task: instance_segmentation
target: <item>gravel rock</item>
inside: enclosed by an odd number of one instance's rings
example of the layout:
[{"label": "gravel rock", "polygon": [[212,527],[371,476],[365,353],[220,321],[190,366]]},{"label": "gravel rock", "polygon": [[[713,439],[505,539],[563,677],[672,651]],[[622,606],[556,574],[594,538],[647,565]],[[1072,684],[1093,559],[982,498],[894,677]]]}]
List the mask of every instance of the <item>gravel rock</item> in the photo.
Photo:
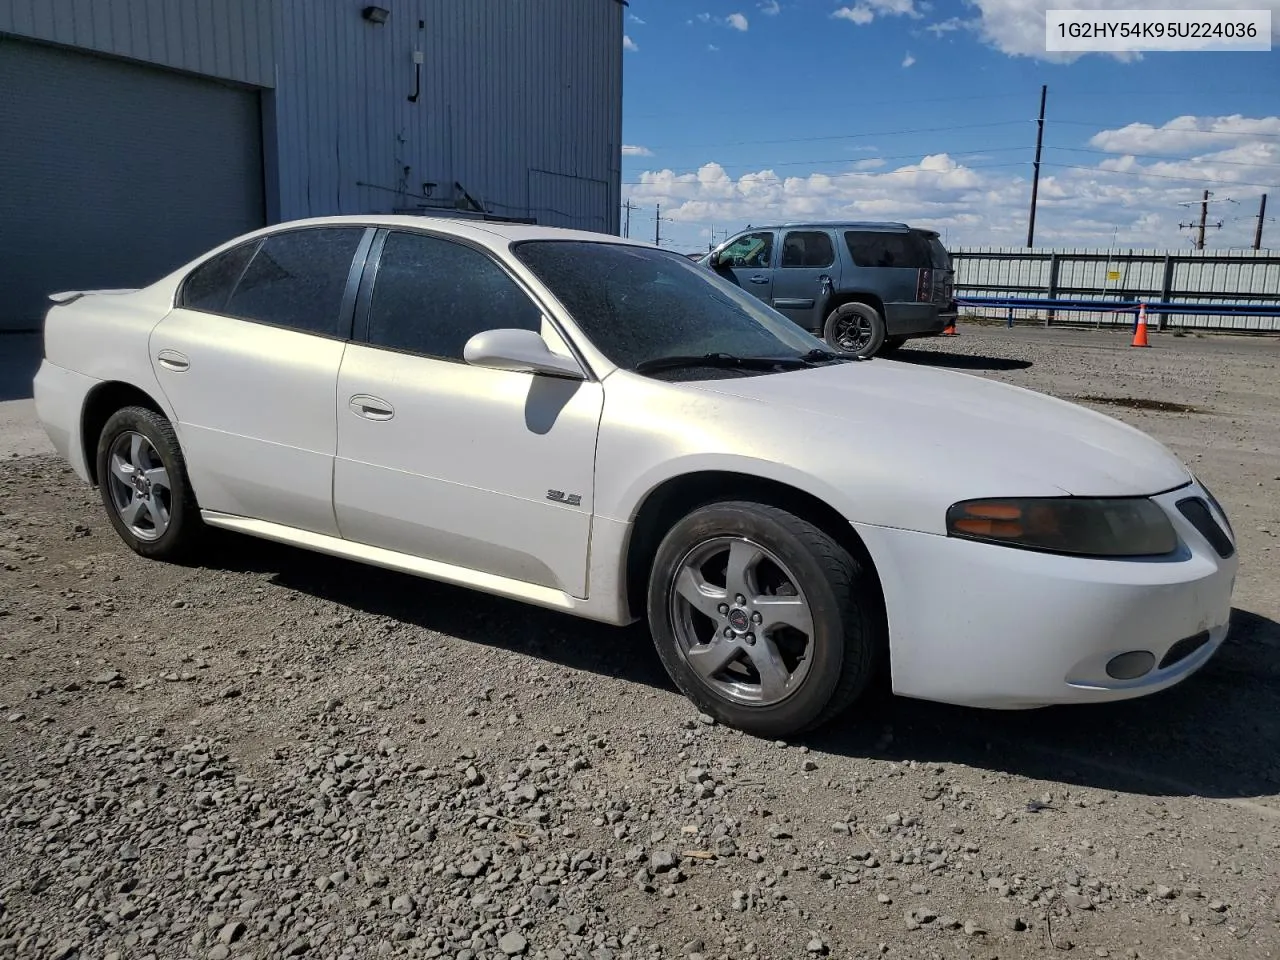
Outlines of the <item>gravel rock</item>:
[{"label": "gravel rock", "polygon": [[509,932],[501,937],[498,942],[499,949],[507,956],[514,956],[523,954],[527,948],[527,940],[520,934],[516,932]]}]

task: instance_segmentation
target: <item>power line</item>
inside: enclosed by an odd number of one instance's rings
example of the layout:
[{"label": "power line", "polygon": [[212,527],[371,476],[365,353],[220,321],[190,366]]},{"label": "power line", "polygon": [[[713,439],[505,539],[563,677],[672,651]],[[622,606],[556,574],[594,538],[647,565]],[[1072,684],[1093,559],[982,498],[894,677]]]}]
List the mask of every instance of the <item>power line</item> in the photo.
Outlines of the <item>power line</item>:
[{"label": "power line", "polygon": [[1201,157],[1174,157],[1158,154],[1144,154],[1112,151],[1051,145],[1046,145],[1046,149],[1094,154],[1114,157],[1131,156],[1136,158],[1149,159],[1170,163],[1181,162],[1203,162],[1209,164],[1215,164],[1234,165],[1252,167],[1280,167],[1280,163],[1221,160]]},{"label": "power line", "polygon": [[1113,174],[1153,178],[1193,183],[1206,183],[1233,186],[1251,186],[1263,188],[1274,188],[1276,183],[1269,184],[1230,180],[1189,177],[1182,177],[1152,173],[1141,170],[1109,170],[1100,168],[1046,161],[1046,165],[1061,168],[1083,170],[1091,173],[1108,175]]},{"label": "power line", "polygon": [[[990,164],[977,164],[944,170],[918,169],[900,169],[891,171],[879,172],[873,170],[844,172],[831,174],[822,174],[829,179],[838,179],[858,177],[882,178],[901,175],[935,174],[940,175],[954,173],[960,170],[973,170],[1027,165],[1028,161],[1010,161]],[[676,180],[656,180],[622,181],[623,185],[637,186],[696,185],[697,180]],[[779,176],[755,176],[751,174],[743,174],[751,177],[756,182],[784,182],[790,178]],[[693,173],[674,175],[678,177],[693,177]]]},{"label": "power line", "polygon": [[[712,160],[723,168],[752,168],[756,169],[780,167],[805,166],[824,164],[842,164],[909,159],[920,160],[929,153],[917,151],[913,153],[887,156],[873,155],[858,159],[852,159],[848,157],[797,161],[747,161],[732,163],[722,163]],[[1024,145],[988,148],[954,153],[945,151],[949,157],[955,158],[968,157],[980,157],[993,153],[1024,151],[1028,148]],[[869,171],[850,171],[852,172],[871,172]],[[687,173],[697,173],[692,170]]]},{"label": "power line", "polygon": [[[1094,97],[1114,98],[1121,94],[1126,100],[1143,97],[1158,98],[1181,98],[1209,93],[1218,96],[1231,96],[1257,93],[1257,89],[1245,88],[1230,90],[1207,90],[1203,88],[1180,90],[1172,89],[1132,90],[1118,91],[1114,88],[1105,89],[1065,91],[1065,96],[1069,98]],[[1004,100],[1021,98],[1021,93],[982,94],[916,98],[892,98],[876,100],[858,100],[859,106],[902,106],[927,103]],[[625,119],[669,119],[682,114],[668,110],[654,113],[628,113]],[[689,111],[685,116],[702,116],[700,103],[698,109]]]},{"label": "power line", "polygon": [[837,141],[842,140],[964,130],[981,129],[1001,126],[1020,125],[1028,121],[1020,119],[993,122],[895,130],[809,137],[798,137],[697,144],[655,145],[650,149],[709,149],[736,146],[745,146],[771,144],[784,144]]},{"label": "power line", "polygon": [[[1280,138],[1280,132],[1273,133],[1256,131],[1226,130],[1205,130],[1186,128],[1150,127],[1151,133],[1194,134],[1213,136],[1235,136]],[[1096,121],[1078,121],[1057,119],[1051,122],[1057,124],[1092,127],[1098,129],[1101,125]],[[1132,126],[1135,124],[1131,123],[1125,126]],[[1151,126],[1144,124],[1139,124],[1143,126]]]}]

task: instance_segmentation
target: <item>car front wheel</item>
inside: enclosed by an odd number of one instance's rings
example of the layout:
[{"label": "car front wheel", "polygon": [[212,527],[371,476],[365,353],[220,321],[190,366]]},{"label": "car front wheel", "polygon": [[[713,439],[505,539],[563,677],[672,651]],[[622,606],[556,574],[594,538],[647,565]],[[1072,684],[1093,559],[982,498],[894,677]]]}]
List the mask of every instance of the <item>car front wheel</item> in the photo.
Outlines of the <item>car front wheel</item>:
[{"label": "car front wheel", "polygon": [[866,572],[849,552],[818,527],[782,509],[742,500],[708,505],[691,512],[671,529],[658,548],[650,578],[648,612],[651,631],[664,666],[680,690],[704,712],[726,724],[759,736],[784,737],[821,725],[847,709],[865,689],[874,672],[876,647]]},{"label": "car front wheel", "polygon": [[138,554],[152,559],[175,560],[185,557],[204,527],[186,474],[185,461],[172,426],[166,418],[145,407],[129,406],[111,415],[100,434],[97,452],[97,475],[100,494],[112,525],[124,542]]}]

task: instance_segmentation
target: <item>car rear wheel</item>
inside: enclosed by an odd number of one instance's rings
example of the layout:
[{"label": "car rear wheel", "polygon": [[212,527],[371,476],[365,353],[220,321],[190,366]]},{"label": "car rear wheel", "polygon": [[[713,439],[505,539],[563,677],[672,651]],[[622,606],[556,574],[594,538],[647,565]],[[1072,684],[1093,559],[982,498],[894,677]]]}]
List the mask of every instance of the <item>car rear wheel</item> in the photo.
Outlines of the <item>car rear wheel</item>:
[{"label": "car rear wheel", "polygon": [[659,546],[650,577],[648,614],[651,631],[664,666],[680,690],[703,711],[726,724],[759,736],[784,737],[821,725],[847,709],[865,689],[875,670],[876,649],[868,581],[858,560],[817,526],[783,510],[755,502],[735,501],[710,504],[693,511],[672,528]]},{"label": "car rear wheel", "polygon": [[119,410],[109,418],[100,435],[97,451],[97,473],[100,493],[110,522],[120,537],[134,552],[151,559],[178,560],[189,552],[204,527],[187,477],[185,462],[172,426],[166,418],[144,407],[132,406]]},{"label": "car rear wheel", "polygon": [[886,329],[883,317],[873,306],[861,303],[846,303],[829,314],[823,328],[823,338],[832,349],[839,353],[867,357],[876,356],[885,340]]}]

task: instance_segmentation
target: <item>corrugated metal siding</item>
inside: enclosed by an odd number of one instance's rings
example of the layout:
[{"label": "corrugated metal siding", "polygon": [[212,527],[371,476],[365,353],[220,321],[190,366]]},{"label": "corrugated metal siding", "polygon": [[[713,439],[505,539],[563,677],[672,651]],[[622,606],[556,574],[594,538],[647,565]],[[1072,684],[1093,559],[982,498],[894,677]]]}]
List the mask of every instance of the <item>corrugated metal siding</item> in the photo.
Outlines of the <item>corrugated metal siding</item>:
[{"label": "corrugated metal siding", "polygon": [[[1162,300],[1167,268],[1169,301],[1208,305],[1229,303],[1259,305],[1280,305],[1280,251],[1166,250],[1120,250],[1101,248],[1028,249],[1015,247],[957,247],[950,250],[955,261],[957,297],[1047,297],[1050,293],[1051,256],[1057,260],[1057,283],[1054,293],[1058,299]],[[1168,315],[1167,325],[1209,329],[1280,332],[1280,321],[1266,317],[1231,317],[1202,314]],[[1123,325],[1133,323],[1132,313],[1112,314],[1073,312],[1057,314],[1057,320]],[[1015,319],[1042,318],[1042,311],[1014,310]],[[1112,271],[1121,274],[1117,280],[1107,278]]]},{"label": "corrugated metal siding", "polygon": [[0,37],[0,234],[0,329],[38,329],[51,291],[149,284],[202,251],[264,223],[259,91],[163,69],[26,40]]},{"label": "corrugated metal siding", "polygon": [[[337,0],[278,0],[276,26],[280,79],[271,109],[276,117],[281,219],[337,213],[389,212],[455,201],[454,181],[491,213],[616,234],[619,230],[623,5],[611,0],[380,0],[392,14],[385,25],[370,24],[360,17],[361,4]],[[414,50],[424,53],[418,101],[408,101],[415,88]],[[436,183],[430,200],[423,199],[426,182]]]},{"label": "corrugated metal siding", "polygon": [[274,0],[0,0],[0,32],[84,49],[266,88],[275,82],[272,34]]}]

